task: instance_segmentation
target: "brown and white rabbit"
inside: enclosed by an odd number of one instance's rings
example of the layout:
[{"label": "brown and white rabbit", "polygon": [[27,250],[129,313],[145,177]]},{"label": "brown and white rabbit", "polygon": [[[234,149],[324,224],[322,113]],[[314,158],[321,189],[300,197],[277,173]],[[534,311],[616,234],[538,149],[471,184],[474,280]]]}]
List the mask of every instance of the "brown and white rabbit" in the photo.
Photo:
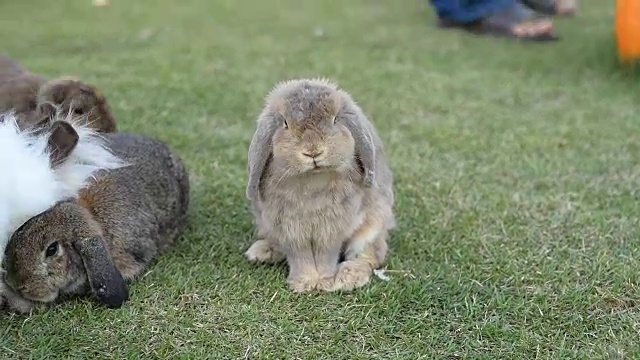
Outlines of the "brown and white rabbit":
[{"label": "brown and white rabbit", "polygon": [[110,308],[119,307],[130,298],[126,281],[134,279],[144,270],[181,235],[188,221],[190,184],[188,173],[180,157],[164,143],[158,140],[132,133],[103,134],[108,148],[117,156],[127,162],[128,166],[98,173],[93,183],[80,191],[78,197],[60,201],[50,208],[26,221],[10,238],[5,254],[6,284],[16,293],[27,300],[43,303],[57,302],[67,295],[92,293],[101,303]]},{"label": "brown and white rabbit", "polygon": [[72,114],[77,117],[83,117],[88,125],[100,132],[107,133],[117,131],[116,122],[105,97],[99,89],[74,77],[68,76],[50,80],[39,74],[31,72],[8,57],[0,55],[0,112],[12,111],[18,116],[20,128],[26,128],[54,115],[55,110]]},{"label": "brown and white rabbit", "polygon": [[278,83],[267,96],[265,107],[260,115],[248,152],[248,182],[246,194],[252,203],[258,238],[245,253],[249,261],[271,263],[286,260],[289,267],[288,284],[294,292],[304,292],[316,289],[325,291],[352,290],[368,283],[372,272],[384,262],[388,250],[387,241],[389,231],[395,227],[393,177],[385,155],[382,142],[373,125],[348,93],[327,79],[298,79]]},{"label": "brown and white rabbit", "polygon": [[[13,112],[0,114],[0,167],[3,171],[0,177],[0,263],[3,259],[6,245],[12,233],[30,218],[46,210],[61,200],[76,196],[79,190],[89,185],[95,174],[99,171],[118,168],[126,164],[104,146],[103,138],[93,129],[84,126],[76,119],[71,116],[61,117],[60,113],[53,118],[54,122],[46,122],[28,130],[20,129],[17,118]],[[3,299],[7,299],[11,307],[25,308],[24,302],[0,281],[0,305]],[[62,122],[55,121],[60,119],[66,120]]]}]

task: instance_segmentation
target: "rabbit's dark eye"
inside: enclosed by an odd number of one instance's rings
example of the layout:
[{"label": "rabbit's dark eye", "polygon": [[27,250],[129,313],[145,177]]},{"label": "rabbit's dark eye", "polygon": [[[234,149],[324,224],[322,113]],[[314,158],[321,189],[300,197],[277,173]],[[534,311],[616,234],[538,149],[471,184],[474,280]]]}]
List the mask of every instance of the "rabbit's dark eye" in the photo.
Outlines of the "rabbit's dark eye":
[{"label": "rabbit's dark eye", "polygon": [[82,109],[78,108],[74,108],[73,113],[76,115],[83,115],[84,113],[84,111]]},{"label": "rabbit's dark eye", "polygon": [[50,244],[46,250],[45,255],[46,257],[50,257],[56,254],[58,250],[58,242],[54,242]]},{"label": "rabbit's dark eye", "polygon": [[283,124],[285,129],[288,129],[288,124],[286,120],[287,119],[283,119]]},{"label": "rabbit's dark eye", "polygon": [[335,116],[333,116],[332,121],[333,124],[336,124],[337,121],[337,117]]}]

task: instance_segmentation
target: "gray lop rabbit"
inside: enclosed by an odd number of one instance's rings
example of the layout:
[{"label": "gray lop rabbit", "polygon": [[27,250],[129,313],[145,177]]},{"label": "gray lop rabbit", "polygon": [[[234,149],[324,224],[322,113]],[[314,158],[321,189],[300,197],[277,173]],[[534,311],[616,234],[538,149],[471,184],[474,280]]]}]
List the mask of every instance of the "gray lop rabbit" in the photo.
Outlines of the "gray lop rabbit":
[{"label": "gray lop rabbit", "polygon": [[[78,197],[60,201],[47,210],[31,218],[15,231],[8,242],[5,254],[5,283],[9,296],[19,296],[23,301],[8,299],[8,303],[18,303],[17,311],[25,311],[24,300],[39,303],[55,302],[67,295],[92,293],[101,303],[110,308],[119,307],[130,298],[126,281],[133,279],[150,266],[154,259],[172,245],[185,229],[188,220],[190,183],[188,173],[180,157],[163,142],[140,135],[122,132],[104,135],[106,147],[128,164],[115,170],[99,172],[93,183],[79,192]],[[72,128],[63,122],[53,123],[69,131],[61,134],[59,153],[69,152],[64,146],[72,147],[78,136]]]},{"label": "gray lop rabbit", "polygon": [[257,120],[257,127],[249,147],[247,197],[251,200],[255,219],[257,239],[244,254],[251,262],[276,263],[286,259],[289,267],[288,283],[293,292],[352,290],[368,283],[372,272],[384,262],[388,248],[387,242],[389,231],[395,227],[393,177],[385,156],[382,142],[373,125],[348,93],[327,79],[300,79],[278,83],[266,98],[265,107]]}]

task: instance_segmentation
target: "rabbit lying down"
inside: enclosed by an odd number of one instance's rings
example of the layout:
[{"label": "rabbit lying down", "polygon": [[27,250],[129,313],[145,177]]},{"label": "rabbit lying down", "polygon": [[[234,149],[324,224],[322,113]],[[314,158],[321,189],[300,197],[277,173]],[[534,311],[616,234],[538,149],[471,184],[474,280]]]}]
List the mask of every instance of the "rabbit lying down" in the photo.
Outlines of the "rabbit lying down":
[{"label": "rabbit lying down", "polygon": [[[130,298],[126,281],[133,279],[149,266],[151,262],[180,236],[186,226],[188,218],[190,185],[187,171],[180,157],[162,142],[140,135],[128,133],[103,134],[106,148],[128,165],[105,171],[99,171],[90,185],[79,190],[77,196],[61,199],[47,209],[32,217],[24,223],[12,234],[5,251],[5,284],[10,296],[37,303],[59,302],[73,295],[92,294],[101,303],[110,308],[118,308]],[[66,142],[73,144],[74,132],[66,134]],[[24,304],[18,303],[13,310],[24,312]],[[56,126],[66,126],[63,121]]]},{"label": "rabbit lying down", "polygon": [[278,83],[266,98],[265,107],[257,120],[257,127],[249,147],[247,197],[252,201],[257,239],[244,254],[251,262],[272,263],[286,260],[289,267],[288,283],[293,292],[351,290],[367,284],[374,270],[382,264],[386,257],[388,232],[395,227],[393,181],[392,173],[387,163],[382,142],[373,125],[348,93],[326,79],[301,79]]},{"label": "rabbit lying down", "polygon": [[[0,179],[0,249],[4,250],[9,235],[29,218],[47,209],[60,200],[75,196],[78,191],[88,185],[92,177],[97,171],[105,169],[115,169],[126,164],[107,149],[101,136],[94,130],[76,122],[75,118],[69,117],[57,122],[55,117],[52,122],[41,129],[21,130],[17,124],[17,118],[13,112],[0,114],[0,168],[2,172]],[[0,262],[5,252],[0,251]]]},{"label": "rabbit lying down", "polygon": [[71,76],[67,76],[49,80],[43,76],[30,71],[6,56],[0,54],[0,111],[14,111],[20,127],[25,129],[38,123],[43,119],[51,116],[58,110],[80,117],[85,124],[99,132],[107,133],[117,131],[117,125],[107,100],[100,90],[94,86]]},{"label": "rabbit lying down", "polygon": [[[117,168],[126,164],[104,147],[104,141],[96,131],[81,124],[72,117],[67,117],[62,121],[45,124],[39,129],[21,130],[17,124],[18,120],[14,112],[0,113],[0,167],[2,171],[0,178],[0,263],[3,260],[8,239],[15,230],[30,218],[46,210],[62,199],[73,198],[79,190],[88,185],[93,175],[100,170]],[[0,304],[2,302],[3,287],[0,283]],[[62,119],[62,115],[57,115],[51,120]]]}]

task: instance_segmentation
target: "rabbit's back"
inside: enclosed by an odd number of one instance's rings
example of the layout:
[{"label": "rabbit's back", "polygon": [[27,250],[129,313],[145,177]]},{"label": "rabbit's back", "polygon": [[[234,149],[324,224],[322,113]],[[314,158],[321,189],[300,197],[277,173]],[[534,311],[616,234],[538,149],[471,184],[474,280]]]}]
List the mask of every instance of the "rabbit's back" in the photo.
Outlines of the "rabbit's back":
[{"label": "rabbit's back", "polygon": [[6,111],[13,110],[17,113],[21,113],[34,110],[36,105],[36,95],[39,88],[46,80],[43,76],[30,72],[8,57],[4,55],[0,55],[0,111]]},{"label": "rabbit's back", "polygon": [[[189,176],[184,164],[178,154],[161,141],[141,135],[121,132],[108,135],[107,138],[114,153],[132,164],[130,168],[124,167],[114,174],[115,180],[124,188],[134,184],[136,193],[132,193],[130,198],[139,201],[139,206],[150,212],[163,230],[173,233],[171,229],[182,228],[184,219],[189,207]],[[158,244],[162,246],[167,244]]]},{"label": "rabbit's back", "polygon": [[17,62],[5,55],[0,55],[0,79],[8,78],[13,77],[17,75],[29,72],[23,67],[17,63]]},{"label": "rabbit's back", "polygon": [[0,70],[0,112],[10,111],[14,111],[18,114],[28,114],[36,109],[37,104],[36,95],[40,87],[46,80],[39,75],[26,72],[24,73],[4,73]]},{"label": "rabbit's back", "polygon": [[126,278],[136,274],[160,253],[173,243],[186,227],[189,209],[189,193],[190,189],[188,173],[180,157],[163,142],[142,135],[120,132],[105,135],[106,143],[113,153],[132,165],[101,174],[94,185],[88,188],[81,197],[103,229],[116,265]]}]

